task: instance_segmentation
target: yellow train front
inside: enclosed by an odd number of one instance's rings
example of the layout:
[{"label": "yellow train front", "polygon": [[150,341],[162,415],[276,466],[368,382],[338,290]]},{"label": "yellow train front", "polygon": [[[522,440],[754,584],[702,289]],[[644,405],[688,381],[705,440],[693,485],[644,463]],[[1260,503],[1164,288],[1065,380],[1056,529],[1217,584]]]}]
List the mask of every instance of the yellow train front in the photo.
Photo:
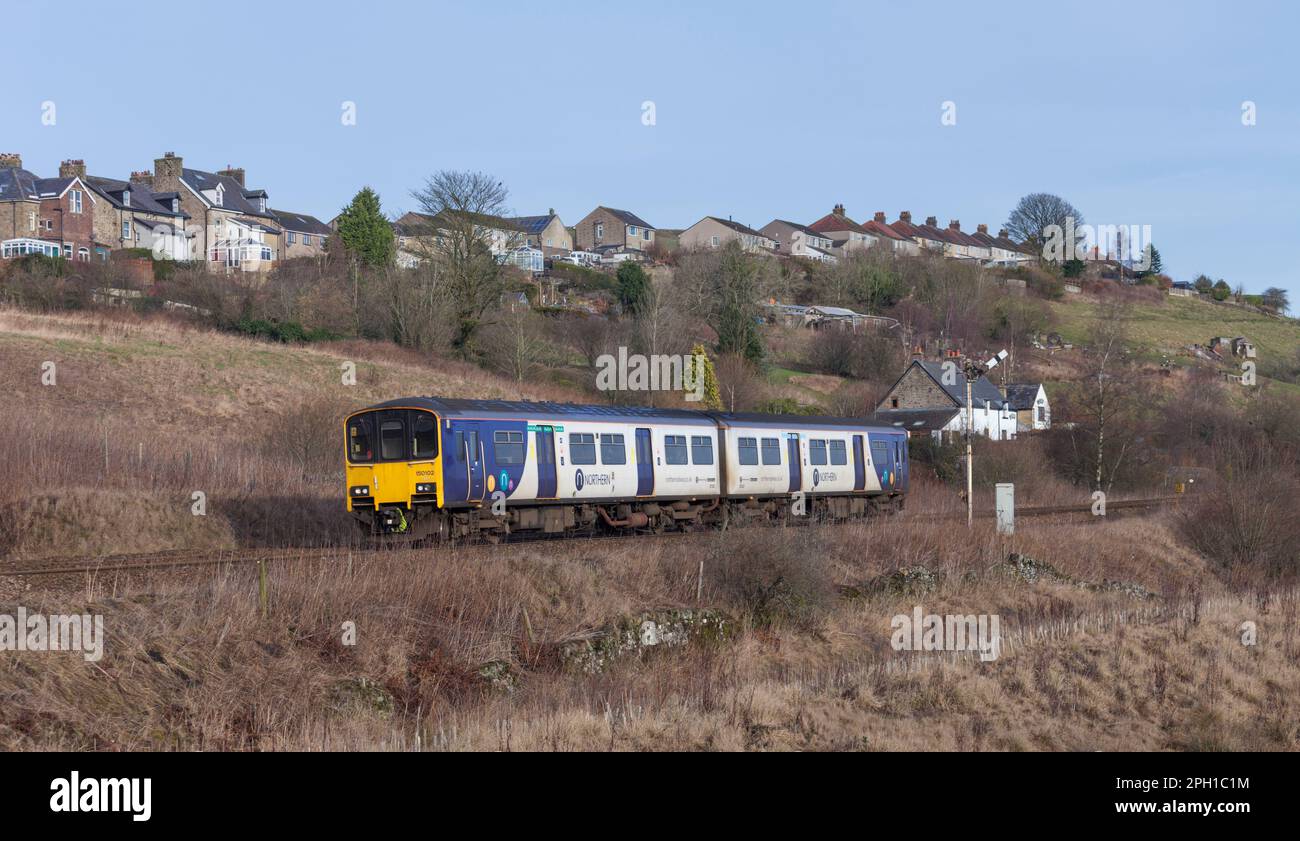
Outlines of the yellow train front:
[{"label": "yellow train front", "polygon": [[423,400],[413,399],[383,404],[354,413],[345,419],[347,507],[366,534],[399,536],[411,538],[435,536],[445,528],[441,514],[443,489],[439,418],[430,405],[419,405]]}]

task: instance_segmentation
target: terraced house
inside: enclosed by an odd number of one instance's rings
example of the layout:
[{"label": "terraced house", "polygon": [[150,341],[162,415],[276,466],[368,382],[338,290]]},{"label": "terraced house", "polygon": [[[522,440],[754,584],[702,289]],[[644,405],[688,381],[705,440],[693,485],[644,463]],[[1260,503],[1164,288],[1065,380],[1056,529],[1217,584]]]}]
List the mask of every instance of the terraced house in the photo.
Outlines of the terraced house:
[{"label": "terraced house", "polygon": [[320,257],[326,253],[326,242],[333,231],[330,227],[315,217],[305,214],[273,209],[270,212],[282,232],[279,244],[280,259],[290,259],[306,257]]},{"label": "terraced house", "polygon": [[94,220],[96,204],[100,201],[95,192],[79,177],[40,178],[24,169],[19,154],[0,154],[0,256],[7,259],[35,253],[75,260],[107,259],[110,246],[96,240]]},{"label": "terraced house", "polygon": [[169,152],[155,160],[154,172],[133,173],[131,183],[145,185],[156,193],[177,194],[179,209],[190,217],[191,230],[195,233],[194,250],[211,268],[229,271],[260,272],[269,270],[280,256],[280,240],[283,232],[269,207],[266,190],[246,188],[244,169],[232,168],[214,172],[185,168],[181,157]]}]

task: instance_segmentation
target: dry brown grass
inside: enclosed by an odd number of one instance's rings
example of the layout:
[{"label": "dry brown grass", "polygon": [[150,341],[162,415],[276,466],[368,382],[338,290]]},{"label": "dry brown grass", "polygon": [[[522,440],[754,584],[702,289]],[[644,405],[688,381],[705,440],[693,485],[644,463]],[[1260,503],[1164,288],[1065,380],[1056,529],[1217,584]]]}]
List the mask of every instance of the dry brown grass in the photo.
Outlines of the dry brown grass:
[{"label": "dry brown grass", "polygon": [[[750,530],[655,540],[648,543],[567,541],[496,548],[366,554],[325,565],[304,558],[270,567],[269,618],[261,618],[254,571],[232,567],[149,583],[109,575],[83,582],[76,596],[29,590],[19,597],[28,610],[89,610],[104,613],[108,639],[106,658],[91,666],[75,654],[0,654],[0,746],[7,748],[146,749],[740,750],[755,749],[979,750],[1294,749],[1298,743],[1295,593],[1275,594],[1262,603],[1210,587],[1191,596],[1183,586],[1193,560],[1159,520],[1118,522],[1081,529],[1073,541],[1053,527],[1030,527],[1010,546],[992,533],[922,527],[901,520],[846,527]],[[647,609],[693,606],[700,560],[704,560],[703,602],[732,616],[737,633],[727,640],[627,655],[592,675],[563,665],[553,654],[563,641]],[[891,617],[918,604],[935,613],[998,613],[1003,621],[1004,655],[990,664],[969,654],[896,652],[889,646]],[[1049,582],[1012,584],[987,569],[1010,548],[1035,552],[1071,575],[1100,574],[1127,552],[1125,579],[1172,597],[1151,602]],[[933,591],[845,599],[837,590],[896,568],[919,564],[944,575]],[[790,583],[778,608],[755,609],[753,584]],[[487,664],[505,664],[512,688],[495,685],[480,670]],[[1259,645],[1242,646],[1239,625],[1248,620],[1259,623]],[[356,622],[357,646],[341,645],[341,625]],[[1158,536],[1148,549],[1132,548],[1139,530]]]}]

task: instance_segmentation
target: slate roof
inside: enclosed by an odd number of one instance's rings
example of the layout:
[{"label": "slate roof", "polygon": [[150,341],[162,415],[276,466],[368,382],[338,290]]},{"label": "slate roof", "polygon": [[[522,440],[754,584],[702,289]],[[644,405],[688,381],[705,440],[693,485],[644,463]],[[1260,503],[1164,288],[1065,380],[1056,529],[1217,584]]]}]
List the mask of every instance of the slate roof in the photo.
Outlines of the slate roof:
[{"label": "slate roof", "polygon": [[38,198],[38,192],[35,184],[38,179],[30,172],[22,168],[7,167],[0,170],[0,201],[15,201]]},{"label": "slate roof", "polygon": [[[176,194],[168,194],[160,200],[161,194],[154,194],[148,187],[116,179],[93,176],[88,176],[83,180],[87,185],[116,208],[122,208],[147,213],[183,219],[189,217],[184,213],[173,213],[169,204],[163,204]],[[123,192],[130,190],[130,206],[123,203]]]},{"label": "slate roof", "polygon": [[332,229],[313,216],[281,210],[271,209],[270,214],[280,225],[285,230],[314,235],[328,236],[333,233]]},{"label": "slate roof", "polygon": [[606,210],[625,223],[623,224],[654,230],[654,226],[632,213],[627,211],[601,206]]},{"label": "slate roof", "polygon": [[201,193],[206,190],[214,190],[219,183],[224,190],[222,209],[235,211],[244,214],[261,217],[269,217],[269,213],[263,213],[256,202],[250,201],[247,196],[256,194],[261,191],[248,190],[232,177],[185,167],[182,171],[182,180],[194,190]]},{"label": "slate roof", "polygon": [[[956,371],[955,380],[952,385],[944,385],[944,363],[919,360],[914,360],[913,364],[922,368],[945,392],[959,408],[966,404],[966,378],[959,365]],[[972,384],[972,397],[975,408],[1003,408],[1006,401],[1000,391],[984,375]],[[892,386],[890,392],[894,391]]]},{"label": "slate roof", "polygon": [[1022,383],[1020,384],[1007,384],[1006,389],[1006,397],[1009,408],[1018,411],[1029,410],[1034,408],[1036,397],[1042,384],[1036,383]]},{"label": "slate roof", "polygon": [[890,409],[878,411],[871,418],[879,424],[892,426],[910,431],[940,431],[961,413],[956,407],[937,409]]}]

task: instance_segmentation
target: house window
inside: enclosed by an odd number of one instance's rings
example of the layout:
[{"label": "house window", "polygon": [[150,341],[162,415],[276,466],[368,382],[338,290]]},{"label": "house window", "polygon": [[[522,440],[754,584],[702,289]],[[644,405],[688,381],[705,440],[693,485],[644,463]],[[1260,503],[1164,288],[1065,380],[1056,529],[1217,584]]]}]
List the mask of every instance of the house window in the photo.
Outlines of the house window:
[{"label": "house window", "polygon": [[123,193],[123,203],[124,207],[130,207],[130,199],[131,195],[129,190],[125,190]]},{"label": "house window", "polygon": [[89,249],[85,247],[78,248],[78,259],[82,261],[89,261]]},{"label": "house window", "polygon": [[779,439],[773,438],[764,438],[762,441],[762,465],[780,465],[781,461],[781,451]]},{"label": "house window", "polygon": [[34,232],[38,226],[38,221],[36,212],[32,211],[33,212],[29,212],[29,229]]},{"label": "house window", "polygon": [[266,261],[270,261],[273,259],[272,248],[264,246],[261,249],[261,260]]},{"label": "house window", "polygon": [[224,191],[222,186],[218,185],[215,191],[214,204],[217,206],[223,206],[223,201]]},{"label": "house window", "polygon": [[71,193],[70,200],[71,212],[75,214],[81,214],[83,210],[83,201],[82,192],[78,190],[73,190]]},{"label": "house window", "polygon": [[171,201],[172,213],[179,213],[179,199],[173,198]]},{"label": "house window", "polygon": [[69,244],[63,244],[63,256],[68,259],[71,259],[73,255],[73,247]]},{"label": "house window", "polygon": [[691,459],[693,464],[698,465],[713,465],[713,438],[706,436],[691,436]]},{"label": "house window", "polygon": [[1041,404],[1037,406],[1037,421],[1041,423],[1041,422],[1045,422],[1045,407]]},{"label": "house window", "polygon": [[751,438],[743,437],[738,439],[738,451],[739,465],[746,466],[758,465],[759,461],[758,447],[756,438]]},{"label": "house window", "polygon": [[711,237],[711,247],[718,247],[720,243],[720,237],[716,235]]},{"label": "house window", "polygon": [[296,240],[296,236],[293,232],[289,232],[287,235],[288,244],[295,244]]},{"label": "house window", "polygon": [[638,228],[635,226],[629,226],[628,232],[631,237],[636,237],[638,234]]},{"label": "house window", "polygon": [[123,220],[122,225],[122,237],[123,241],[129,241],[131,238],[131,224],[130,220]]},{"label": "house window", "polygon": [[895,397],[890,399],[891,407],[895,409],[899,408],[899,398]]},{"label": "house window", "polygon": [[648,229],[644,229],[643,234],[643,239],[647,241],[652,240],[652,231]]},{"label": "house window", "polygon": [[600,243],[603,239],[604,229],[603,223],[596,223],[595,228],[595,241]]}]

